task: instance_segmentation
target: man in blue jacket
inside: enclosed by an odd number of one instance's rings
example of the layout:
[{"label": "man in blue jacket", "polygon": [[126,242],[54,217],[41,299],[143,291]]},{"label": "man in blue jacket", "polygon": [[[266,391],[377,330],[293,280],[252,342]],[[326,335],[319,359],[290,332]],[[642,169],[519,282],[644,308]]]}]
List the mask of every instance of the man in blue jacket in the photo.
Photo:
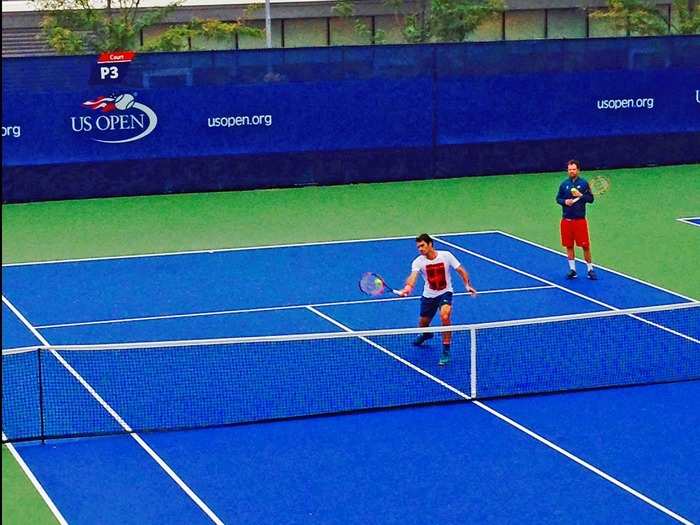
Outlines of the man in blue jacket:
[{"label": "man in blue jacket", "polygon": [[574,248],[575,244],[582,248],[587,266],[587,275],[589,279],[596,280],[597,276],[593,268],[589,240],[588,226],[585,216],[586,204],[594,202],[594,197],[586,180],[579,176],[580,164],[577,160],[569,160],[567,164],[568,178],[560,184],[556,200],[558,204],[562,206],[563,214],[560,226],[562,244],[566,249],[569,267],[569,271],[566,275],[566,279],[573,279],[577,277]]}]

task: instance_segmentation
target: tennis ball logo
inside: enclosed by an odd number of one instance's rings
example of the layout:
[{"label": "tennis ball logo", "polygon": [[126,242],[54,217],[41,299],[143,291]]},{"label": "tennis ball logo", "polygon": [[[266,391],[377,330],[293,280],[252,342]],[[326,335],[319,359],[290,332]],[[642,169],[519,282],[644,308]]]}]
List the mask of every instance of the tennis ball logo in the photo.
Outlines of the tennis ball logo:
[{"label": "tennis ball logo", "polygon": [[134,96],[130,94],[123,94],[118,96],[117,96],[114,102],[116,109],[120,110],[124,110],[129,109],[134,106],[135,100]]},{"label": "tennis ball logo", "polygon": [[148,135],[156,128],[158,120],[156,113],[149,107],[136,101],[134,95],[130,93],[123,93],[116,96],[109,97],[101,96],[94,100],[89,100],[82,103],[82,107],[95,111],[99,111],[99,115],[83,115],[76,117],[70,117],[72,130],[77,133],[87,133],[90,139],[98,142],[112,144],[128,143],[139,140]]}]

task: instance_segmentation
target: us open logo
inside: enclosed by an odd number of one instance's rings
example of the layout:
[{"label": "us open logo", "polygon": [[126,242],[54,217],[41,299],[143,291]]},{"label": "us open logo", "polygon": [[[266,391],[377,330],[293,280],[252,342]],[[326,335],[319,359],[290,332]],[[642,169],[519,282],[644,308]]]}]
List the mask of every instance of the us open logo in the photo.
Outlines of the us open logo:
[{"label": "us open logo", "polygon": [[81,106],[94,111],[101,111],[102,115],[84,115],[70,117],[72,130],[77,133],[87,133],[90,139],[98,142],[115,144],[132,142],[142,139],[148,135],[156,128],[158,120],[154,111],[147,106],[136,101],[134,95],[126,93],[113,97],[101,97],[83,102]]}]

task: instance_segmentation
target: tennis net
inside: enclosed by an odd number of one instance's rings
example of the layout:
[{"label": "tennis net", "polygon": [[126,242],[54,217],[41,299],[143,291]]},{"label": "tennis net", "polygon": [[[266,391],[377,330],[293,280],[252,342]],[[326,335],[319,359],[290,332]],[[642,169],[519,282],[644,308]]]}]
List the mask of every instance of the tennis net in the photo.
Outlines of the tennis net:
[{"label": "tennis net", "polygon": [[[199,428],[405,406],[628,385],[700,379],[700,302],[675,305],[532,319],[442,327],[188,341],[176,341],[90,346],[54,346],[2,350],[3,392],[3,442],[87,436],[127,432]],[[452,361],[445,367],[438,366],[442,331],[452,332]],[[436,336],[421,347],[412,346],[413,339],[421,332],[432,332]]]}]

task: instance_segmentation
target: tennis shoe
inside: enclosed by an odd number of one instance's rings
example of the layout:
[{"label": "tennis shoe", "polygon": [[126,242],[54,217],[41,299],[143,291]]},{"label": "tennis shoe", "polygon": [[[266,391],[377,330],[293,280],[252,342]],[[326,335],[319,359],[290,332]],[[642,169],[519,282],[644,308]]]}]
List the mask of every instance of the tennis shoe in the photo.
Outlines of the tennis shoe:
[{"label": "tennis shoe", "polygon": [[450,361],[451,359],[450,352],[448,351],[443,351],[440,357],[439,362],[439,366],[443,366],[447,365]]},{"label": "tennis shoe", "polygon": [[577,276],[577,272],[574,270],[569,270],[569,271],[566,275],[566,279],[571,280],[576,278]]},{"label": "tennis shoe", "polygon": [[435,334],[431,333],[424,333],[420,335],[413,341],[413,346],[421,346],[425,341],[433,338]]},{"label": "tennis shoe", "polygon": [[596,272],[593,270],[589,270],[587,274],[589,280],[597,280],[598,278]]}]

